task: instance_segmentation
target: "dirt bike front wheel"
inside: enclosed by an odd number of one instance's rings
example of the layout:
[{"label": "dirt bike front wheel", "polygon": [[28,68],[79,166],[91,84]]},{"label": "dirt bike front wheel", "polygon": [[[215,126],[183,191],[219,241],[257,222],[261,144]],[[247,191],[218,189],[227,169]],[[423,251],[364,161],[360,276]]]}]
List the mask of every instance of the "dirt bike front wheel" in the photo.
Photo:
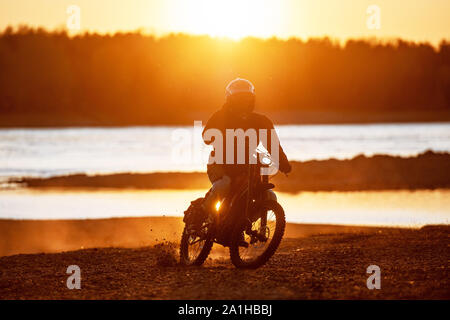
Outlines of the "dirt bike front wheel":
[{"label": "dirt bike front wheel", "polygon": [[198,266],[202,265],[208,256],[210,252],[213,245],[213,239],[207,229],[201,234],[193,233],[185,226],[182,236],[180,246],[180,264],[187,266]]},{"label": "dirt bike front wheel", "polygon": [[238,268],[258,268],[267,262],[276,251],[283,237],[286,223],[284,211],[280,204],[272,200],[265,200],[261,205],[259,214],[257,216],[256,220],[249,222],[237,224],[232,233],[230,248],[230,257],[233,264]]}]

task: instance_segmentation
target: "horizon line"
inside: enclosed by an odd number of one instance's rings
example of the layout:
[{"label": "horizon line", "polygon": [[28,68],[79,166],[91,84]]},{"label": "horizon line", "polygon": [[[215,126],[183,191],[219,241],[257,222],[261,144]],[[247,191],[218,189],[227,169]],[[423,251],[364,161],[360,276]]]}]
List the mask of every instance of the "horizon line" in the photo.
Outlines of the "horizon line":
[{"label": "horizon line", "polygon": [[340,38],[325,34],[321,35],[305,37],[295,36],[284,37],[276,35],[266,36],[261,36],[249,35],[237,38],[226,36],[219,36],[206,33],[193,33],[181,31],[175,31],[157,32],[146,27],[142,27],[126,30],[105,31],[91,30],[87,29],[74,31],[70,30],[64,25],[50,29],[44,26],[34,26],[24,23],[14,25],[8,25],[0,30],[0,37],[9,32],[15,35],[20,34],[21,29],[34,32],[44,32],[50,34],[54,34],[65,33],[69,38],[73,38],[87,36],[97,36],[113,37],[119,35],[137,35],[154,38],[158,40],[163,38],[167,38],[173,36],[184,36],[196,38],[205,38],[236,43],[251,39],[265,41],[276,40],[281,42],[298,41],[306,43],[312,40],[328,40],[334,45],[341,47],[345,47],[346,43],[353,41],[362,41],[377,45],[398,45],[399,42],[405,42],[409,44],[420,45],[427,45],[439,49],[441,45],[450,43],[450,38],[445,37],[436,42],[428,40],[416,40],[405,38],[398,36],[383,37],[375,36],[364,36]]}]

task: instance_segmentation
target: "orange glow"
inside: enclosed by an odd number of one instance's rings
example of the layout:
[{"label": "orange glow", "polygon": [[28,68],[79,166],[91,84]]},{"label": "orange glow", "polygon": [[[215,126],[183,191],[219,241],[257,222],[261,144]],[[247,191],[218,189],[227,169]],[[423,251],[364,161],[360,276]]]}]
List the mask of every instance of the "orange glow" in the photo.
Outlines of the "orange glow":
[{"label": "orange glow", "polygon": [[222,202],[218,201],[215,206],[217,212],[218,211],[219,211],[221,204],[221,203]]},{"label": "orange glow", "polygon": [[341,39],[366,37],[397,38],[419,41],[430,41],[436,45],[444,38],[448,38],[450,1],[433,1],[419,0],[401,1],[379,0],[375,3],[381,8],[381,28],[373,30],[366,28],[367,6],[372,3],[365,1],[339,0],[308,1],[302,0],[153,0],[95,0],[63,0],[55,1],[33,0],[15,0],[13,1],[0,1],[0,30],[9,25],[25,24],[36,27],[40,26],[51,29],[65,26],[67,18],[66,10],[69,5],[76,4],[81,8],[81,31],[94,31],[103,33],[141,29],[147,32],[161,35],[171,32],[202,34],[239,39],[246,36],[267,37],[275,36],[285,38],[294,36],[303,38],[328,36]]},{"label": "orange glow", "polygon": [[225,37],[235,39],[239,39],[250,35],[262,37],[268,37],[274,35],[277,27],[282,23],[282,17],[281,12],[284,6],[280,4],[266,1],[256,0],[230,0],[226,1],[216,0],[190,0],[186,5],[183,11],[179,11],[179,19],[180,29],[195,34],[207,34],[212,36]]}]

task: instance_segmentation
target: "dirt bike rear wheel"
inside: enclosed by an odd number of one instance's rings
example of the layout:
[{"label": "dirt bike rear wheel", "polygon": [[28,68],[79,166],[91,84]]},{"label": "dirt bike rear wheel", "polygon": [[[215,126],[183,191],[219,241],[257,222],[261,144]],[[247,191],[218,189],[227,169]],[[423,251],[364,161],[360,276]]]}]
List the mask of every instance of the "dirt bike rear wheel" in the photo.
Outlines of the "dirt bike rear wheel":
[{"label": "dirt bike rear wheel", "polygon": [[189,233],[187,227],[185,226],[182,236],[180,246],[180,264],[187,266],[198,266],[202,265],[208,256],[210,252],[213,245],[213,240],[209,231],[204,239],[203,239]]},{"label": "dirt bike rear wheel", "polygon": [[[261,214],[256,221],[252,221],[251,228],[253,235],[249,234],[245,231],[247,223],[243,223],[237,224],[232,233],[230,248],[230,257],[233,264],[238,268],[254,269],[259,267],[266,263],[276,251],[283,237],[286,223],[284,211],[280,204],[272,200],[265,200],[261,206]],[[248,244],[247,248],[239,245],[243,240]]]}]

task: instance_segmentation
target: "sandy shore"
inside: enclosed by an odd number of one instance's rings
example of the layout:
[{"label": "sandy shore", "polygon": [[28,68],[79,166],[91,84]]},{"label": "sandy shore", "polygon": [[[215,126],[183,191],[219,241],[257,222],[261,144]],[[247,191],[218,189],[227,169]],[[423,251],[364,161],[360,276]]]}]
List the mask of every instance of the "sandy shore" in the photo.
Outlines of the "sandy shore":
[{"label": "sandy shore", "polygon": [[[154,229],[170,241],[178,239],[182,224],[178,218],[134,218],[85,221],[0,221],[0,231],[3,239],[5,230],[10,232],[6,239],[9,244],[22,242],[22,249],[17,246],[13,250],[25,251],[26,244],[30,245],[28,252],[53,251],[79,248],[112,246],[120,247],[145,245],[140,248],[95,248],[59,253],[23,254],[0,257],[0,299],[310,299],[403,299],[450,299],[449,267],[448,263],[450,226],[429,226],[418,229],[381,228],[305,225],[289,224],[283,241],[275,256],[263,267],[257,270],[236,270],[229,261],[227,251],[216,245],[211,257],[203,267],[162,266],[158,263],[162,247],[150,245],[163,240],[150,237]],[[80,266],[82,274],[82,290],[68,290],[66,286],[66,267],[74,264]],[[381,290],[368,290],[366,286],[366,268],[373,263],[381,268]]]},{"label": "sandy shore", "polygon": [[[292,171],[287,178],[282,174],[275,175],[272,180],[276,185],[276,191],[296,193],[302,191],[353,191],[376,190],[406,190],[450,188],[450,154],[429,151],[414,157],[405,158],[382,155],[368,157],[361,155],[349,160],[338,160],[334,159],[299,162],[292,162]],[[211,185],[205,173],[199,172],[182,173],[178,172],[160,172],[145,174],[131,174],[127,173],[106,175],[90,176],[82,174],[41,179],[42,178],[28,178],[11,181],[33,188],[52,188],[56,187],[67,188],[126,188],[149,189],[208,189]]]}]

